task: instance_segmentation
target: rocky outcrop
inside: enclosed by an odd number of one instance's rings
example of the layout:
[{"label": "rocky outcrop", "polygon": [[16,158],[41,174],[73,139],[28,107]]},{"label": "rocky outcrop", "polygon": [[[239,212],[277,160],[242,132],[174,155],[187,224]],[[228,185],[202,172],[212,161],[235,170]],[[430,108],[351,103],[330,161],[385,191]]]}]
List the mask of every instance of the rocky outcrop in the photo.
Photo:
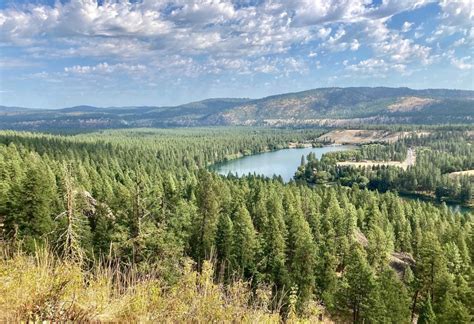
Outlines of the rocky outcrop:
[{"label": "rocky outcrop", "polygon": [[414,268],[416,262],[411,254],[403,252],[395,252],[391,254],[389,263],[391,268],[395,270],[395,272],[400,276],[398,277],[403,278],[408,267],[413,268]]},{"label": "rocky outcrop", "polygon": [[[390,254],[389,260],[389,264],[391,268],[395,271],[400,278],[403,278],[408,267],[413,269],[416,264],[416,261],[410,253],[402,252],[394,252]],[[366,236],[362,232],[358,227],[354,233],[354,238],[363,248],[367,247],[369,242]]]}]

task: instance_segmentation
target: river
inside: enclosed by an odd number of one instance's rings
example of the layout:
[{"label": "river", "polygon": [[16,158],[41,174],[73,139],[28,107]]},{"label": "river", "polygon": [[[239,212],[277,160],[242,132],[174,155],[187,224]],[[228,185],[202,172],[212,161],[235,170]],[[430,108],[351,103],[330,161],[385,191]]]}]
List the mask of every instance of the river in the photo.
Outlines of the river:
[{"label": "river", "polygon": [[251,174],[264,175],[262,176],[272,177],[275,175],[282,177],[283,181],[288,182],[292,179],[301,162],[301,157],[313,152],[319,160],[324,153],[354,149],[354,146],[346,145],[335,145],[333,146],[326,146],[318,148],[298,148],[284,149],[252,155],[216,164],[210,167],[218,173],[224,175],[232,174],[238,176]]}]

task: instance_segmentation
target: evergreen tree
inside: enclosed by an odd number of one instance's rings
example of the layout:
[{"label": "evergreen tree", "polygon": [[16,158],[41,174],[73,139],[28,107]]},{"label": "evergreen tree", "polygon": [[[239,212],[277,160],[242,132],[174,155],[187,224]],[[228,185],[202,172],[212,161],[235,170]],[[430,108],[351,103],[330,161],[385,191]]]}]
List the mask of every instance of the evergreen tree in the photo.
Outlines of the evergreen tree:
[{"label": "evergreen tree", "polygon": [[312,239],[310,227],[296,206],[290,205],[288,211],[289,215],[288,238],[288,247],[287,251],[288,259],[288,265],[293,282],[298,287],[300,296],[300,305],[309,300],[313,293],[315,284],[315,264],[316,248]]},{"label": "evergreen tree", "polygon": [[367,252],[367,258],[371,266],[377,271],[381,271],[387,265],[389,257],[391,250],[391,241],[387,238],[385,234],[381,228],[375,225],[373,225],[369,232],[367,237],[368,241]]},{"label": "evergreen tree", "polygon": [[276,194],[272,194],[267,202],[267,208],[269,217],[269,221],[264,233],[264,242],[266,242],[264,253],[268,261],[265,271],[269,274],[272,280],[270,280],[276,284],[277,289],[289,289],[289,279],[286,264],[286,237],[287,235],[286,228],[283,217],[283,207],[281,202],[278,198]]},{"label": "evergreen tree", "polygon": [[198,185],[196,197],[198,208],[198,219],[194,221],[195,227],[194,234],[192,238],[193,244],[192,244],[194,256],[200,266],[203,260],[210,257],[214,246],[220,207],[219,205],[217,192],[215,190],[214,183],[211,175],[207,172],[203,170],[198,174]]},{"label": "evergreen tree", "polygon": [[436,318],[436,316],[432,308],[431,301],[431,297],[428,293],[428,296],[423,305],[421,309],[418,321],[419,324],[426,324],[437,323]]},{"label": "evergreen tree", "polygon": [[402,282],[397,277],[393,270],[385,268],[377,279],[377,301],[380,306],[380,314],[378,314],[377,322],[398,324],[399,323],[410,323],[410,314],[409,307],[411,302],[406,289]]},{"label": "evergreen tree", "polygon": [[42,240],[52,233],[54,229],[53,214],[56,212],[52,208],[56,193],[56,185],[55,180],[50,168],[42,164],[38,156],[32,155],[30,158],[31,167],[28,171],[28,175],[23,180],[17,197],[14,198],[16,203],[14,211],[6,216],[5,222],[7,227],[10,231],[18,233],[18,237],[23,239],[28,250],[33,250],[35,240]]},{"label": "evergreen tree", "polygon": [[230,267],[233,262],[234,240],[234,234],[233,225],[232,221],[228,215],[221,214],[218,221],[216,240],[217,256],[219,263],[219,270],[220,274],[224,279],[227,278],[230,273]]},{"label": "evergreen tree", "polygon": [[336,271],[338,264],[335,245],[336,235],[329,213],[323,213],[321,221],[321,233],[323,233],[321,243],[320,241],[318,252],[317,273],[316,281],[323,300],[329,307],[332,307],[334,303],[333,299],[336,287]]},{"label": "evergreen tree", "polygon": [[245,206],[241,206],[236,212],[233,219],[234,229],[234,250],[233,255],[237,269],[239,269],[242,274],[250,275],[255,269],[255,256],[257,249],[257,244],[256,233],[250,215]]},{"label": "evergreen tree", "polygon": [[343,277],[338,286],[338,290],[336,296],[336,303],[339,310],[350,314],[352,318],[353,323],[359,323],[370,318],[372,310],[375,304],[374,298],[374,291],[376,288],[376,282],[372,270],[367,262],[363,251],[358,245],[354,245]]}]

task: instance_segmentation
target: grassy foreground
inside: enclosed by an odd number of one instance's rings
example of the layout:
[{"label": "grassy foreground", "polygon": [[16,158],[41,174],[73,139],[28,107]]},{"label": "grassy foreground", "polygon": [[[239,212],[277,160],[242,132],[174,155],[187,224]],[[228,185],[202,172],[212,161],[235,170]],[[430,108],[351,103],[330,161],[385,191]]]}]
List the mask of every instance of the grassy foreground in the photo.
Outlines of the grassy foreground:
[{"label": "grassy foreground", "polygon": [[173,285],[167,285],[157,277],[151,276],[139,278],[132,270],[125,274],[113,267],[99,267],[86,272],[77,263],[60,260],[46,249],[39,249],[35,256],[28,256],[18,252],[11,254],[4,251],[0,263],[0,322],[21,321],[40,321],[149,322],[249,322],[278,323],[283,321],[294,322],[318,322],[319,308],[315,306],[313,314],[306,314],[305,318],[300,318],[291,311],[293,307],[289,305],[289,314],[284,316],[272,309],[271,290],[262,288],[252,292],[248,282],[236,281],[227,286],[215,283],[213,265],[209,262],[205,263],[200,273],[194,270],[191,262],[184,265],[181,278]]}]

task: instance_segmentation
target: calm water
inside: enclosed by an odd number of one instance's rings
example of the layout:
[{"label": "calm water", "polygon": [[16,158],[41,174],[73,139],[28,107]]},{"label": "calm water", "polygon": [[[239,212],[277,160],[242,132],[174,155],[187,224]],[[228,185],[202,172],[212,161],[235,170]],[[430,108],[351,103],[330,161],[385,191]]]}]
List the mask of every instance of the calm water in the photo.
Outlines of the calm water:
[{"label": "calm water", "polygon": [[212,169],[223,175],[227,175],[231,173],[238,176],[252,174],[263,175],[269,177],[274,175],[281,176],[286,183],[291,180],[300,164],[302,155],[306,156],[313,151],[318,159],[325,153],[330,152],[347,150],[355,148],[352,146],[347,146],[341,145],[339,146],[328,146],[320,148],[305,148],[283,149],[277,151],[269,152],[248,156],[214,165]]},{"label": "calm water", "polygon": [[[419,200],[425,202],[429,202],[435,205],[440,206],[442,204],[432,199],[427,198],[419,195],[413,194],[403,193],[399,193],[399,195],[402,199],[411,200]],[[447,207],[453,212],[459,212],[463,214],[469,213],[473,213],[474,212],[474,208],[450,202],[446,202]]]},{"label": "calm water", "polygon": [[[211,168],[220,174],[225,175],[231,173],[238,176],[252,174],[263,175],[269,177],[276,175],[280,175],[285,182],[291,181],[294,175],[301,162],[301,156],[306,156],[313,151],[318,159],[325,153],[329,152],[349,150],[356,147],[345,144],[340,146],[328,146],[320,148],[306,148],[284,149],[276,151],[252,155],[233,160],[226,162],[215,164]],[[473,212],[472,208],[466,207],[451,203],[447,203],[448,207],[454,211],[459,211],[462,213]],[[405,194],[400,197],[409,200],[417,200],[415,199],[427,200],[417,196]]]}]

